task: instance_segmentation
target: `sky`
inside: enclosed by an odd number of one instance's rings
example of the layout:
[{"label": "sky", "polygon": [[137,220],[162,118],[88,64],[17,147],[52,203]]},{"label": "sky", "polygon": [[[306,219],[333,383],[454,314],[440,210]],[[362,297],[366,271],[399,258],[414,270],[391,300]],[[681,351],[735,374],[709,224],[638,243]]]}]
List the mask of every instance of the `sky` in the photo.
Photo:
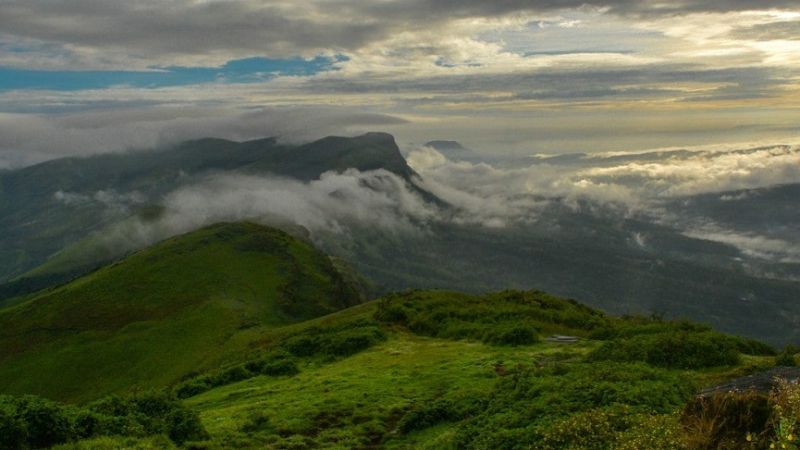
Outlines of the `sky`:
[{"label": "sky", "polygon": [[351,135],[370,130],[392,132],[406,151],[434,139],[454,139],[488,157],[590,153],[714,145],[800,143],[800,7],[796,0],[593,0],[588,2],[573,0],[270,0],[1,0],[0,5],[0,168],[23,166],[58,157],[159,146],[208,135],[240,140],[275,135],[286,141],[309,140],[331,134]]}]

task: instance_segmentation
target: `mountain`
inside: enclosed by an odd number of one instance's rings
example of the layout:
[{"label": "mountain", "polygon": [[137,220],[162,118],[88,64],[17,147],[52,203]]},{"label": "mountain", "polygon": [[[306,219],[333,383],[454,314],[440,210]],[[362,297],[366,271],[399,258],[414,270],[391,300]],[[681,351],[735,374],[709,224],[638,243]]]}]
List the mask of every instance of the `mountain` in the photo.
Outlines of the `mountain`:
[{"label": "mountain", "polygon": [[[40,264],[56,252],[96,231],[135,215],[147,218],[158,215],[161,196],[210,173],[229,172],[256,174],[273,174],[307,180],[315,179],[327,171],[343,171],[349,168],[364,170],[384,169],[408,179],[414,171],[407,165],[391,135],[383,133],[368,133],[357,137],[329,137],[300,146],[280,144],[273,138],[240,142],[211,138],[188,141],[166,149],[100,155],[84,158],[63,158],[12,171],[0,172],[0,282],[14,279]],[[46,282],[29,280],[13,288],[42,287]],[[91,264],[61,275],[63,280],[92,268]]]},{"label": "mountain", "polygon": [[343,172],[348,169],[356,169],[362,171],[383,169],[408,179],[414,174],[399,151],[392,134],[373,132],[360,136],[351,138],[332,136],[294,148],[289,148],[253,163],[247,169],[258,172],[268,172],[304,180],[317,179],[323,173],[329,171]]},{"label": "mountain", "polygon": [[245,348],[249,338],[266,329],[310,319],[359,303],[362,297],[348,275],[340,273],[329,258],[306,243],[277,230],[249,223],[232,223],[212,226],[167,240],[64,285],[37,293],[16,305],[0,310],[0,393],[32,393],[63,400],[77,400],[95,397],[135,386],[145,388],[163,385]]},{"label": "mountain", "polygon": [[465,147],[460,142],[449,140],[434,140],[426,143],[425,146],[433,148],[450,160],[455,161],[462,161],[479,162],[487,158],[483,158],[474,151]]},{"label": "mountain", "polygon": [[[324,192],[313,199],[315,215],[332,226],[306,230],[294,223],[292,213],[276,219],[256,212],[252,219],[311,237],[322,250],[346,261],[369,279],[380,294],[408,288],[442,288],[478,293],[507,288],[538,289],[577,299],[614,314],[657,314],[706,322],[723,331],[747,335],[781,345],[799,340],[800,308],[795,300],[800,292],[800,265],[798,261],[796,185],[666,199],[657,208],[668,214],[655,218],[624,212],[602,203],[541,195],[516,198],[505,203],[538,204],[530,219],[497,227],[480,225],[472,219],[476,212],[463,211],[419,187],[426,182],[407,165],[390,134],[372,133],[353,138],[331,137],[303,145],[287,145],[270,138],[239,143],[215,138],[191,141],[168,150],[55,161],[1,175],[9,199],[17,195],[24,201],[7,201],[0,222],[0,283],[0,307],[18,302],[39,289],[62,284],[130,252],[114,236],[139,236],[142,228],[160,230],[154,237],[176,232],[159,224],[165,209],[164,195],[200,183],[210,174],[243,175],[250,181],[272,174],[307,182],[327,171],[385,169],[404,179],[415,199],[392,182],[388,188],[361,182],[358,194],[379,199],[386,204],[423,210],[423,220],[410,222],[413,231],[374,226],[376,220],[388,224],[404,221],[405,217],[381,217],[382,212],[356,207],[357,219],[342,219],[322,206],[339,205],[342,211],[350,205],[347,191]],[[441,149],[463,152],[463,146],[452,141],[431,141]],[[297,189],[297,182],[276,188],[275,198],[280,200],[284,189]],[[131,239],[133,247],[147,245],[153,239]],[[306,200],[309,192],[289,192]],[[253,198],[253,203],[266,203],[263,198]],[[492,174],[486,165],[476,169]],[[240,220],[224,216],[212,220]]]}]

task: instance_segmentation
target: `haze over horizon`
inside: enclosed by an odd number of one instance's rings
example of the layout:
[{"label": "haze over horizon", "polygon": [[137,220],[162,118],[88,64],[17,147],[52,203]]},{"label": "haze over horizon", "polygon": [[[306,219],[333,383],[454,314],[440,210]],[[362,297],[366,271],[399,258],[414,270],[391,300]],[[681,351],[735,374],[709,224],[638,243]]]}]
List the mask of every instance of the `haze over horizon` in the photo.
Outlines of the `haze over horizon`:
[{"label": "haze over horizon", "polygon": [[403,150],[410,151],[432,139],[455,139],[488,159],[544,154],[587,153],[705,145],[746,145],[794,143],[798,141],[800,54],[800,9],[794,1],[770,0],[756,3],[735,1],[516,1],[502,2],[403,0],[376,2],[306,0],[302,1],[188,0],[129,2],[7,0],[0,10],[0,167],[17,167],[63,156],[153,147],[204,136],[244,139],[276,135],[287,141],[306,141],[329,134],[353,135],[370,129],[392,132]]}]

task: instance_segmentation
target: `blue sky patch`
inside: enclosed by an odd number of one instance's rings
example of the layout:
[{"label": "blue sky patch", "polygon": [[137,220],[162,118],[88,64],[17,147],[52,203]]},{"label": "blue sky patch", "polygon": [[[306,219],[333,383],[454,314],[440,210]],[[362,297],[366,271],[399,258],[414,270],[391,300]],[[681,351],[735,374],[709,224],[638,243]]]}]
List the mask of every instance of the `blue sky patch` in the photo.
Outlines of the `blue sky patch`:
[{"label": "blue sky patch", "polygon": [[340,55],[332,58],[320,56],[307,60],[302,58],[282,59],[274,59],[259,57],[232,60],[219,67],[183,67],[179,66],[161,67],[153,67],[151,71],[61,71],[35,70],[4,67],[0,67],[0,91],[24,89],[72,91],[74,90],[101,89],[117,86],[128,86],[144,88],[152,88],[210,83],[251,83],[265,81],[280,75],[307,76],[326,71],[336,70],[335,64],[347,60],[345,56]]}]

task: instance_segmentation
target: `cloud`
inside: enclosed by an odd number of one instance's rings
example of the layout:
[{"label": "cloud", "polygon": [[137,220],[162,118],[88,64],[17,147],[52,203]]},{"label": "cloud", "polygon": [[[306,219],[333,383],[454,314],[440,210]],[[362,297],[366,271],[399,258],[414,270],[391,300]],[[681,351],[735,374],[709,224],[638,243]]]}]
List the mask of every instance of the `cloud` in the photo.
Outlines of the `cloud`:
[{"label": "cloud", "polygon": [[38,115],[24,114],[0,114],[0,167],[18,167],[59,157],[124,151],[132,149],[149,149],[171,145],[189,139],[205,137],[217,137],[240,140],[272,136],[291,142],[310,140],[332,134],[350,133],[354,134],[389,124],[403,124],[405,120],[388,115],[326,108],[267,108],[246,112],[221,108],[186,107],[178,108],[163,107],[159,108],[127,108],[67,114]]},{"label": "cloud", "polygon": [[232,58],[259,55],[274,57],[313,56],[338,52],[355,52],[404,34],[449,29],[456,22],[474,22],[478,20],[504,20],[528,16],[536,23],[575,24],[576,20],[535,17],[561,11],[590,9],[623,16],[661,17],[697,13],[714,13],[797,8],[794,0],[765,0],[756,3],[742,0],[675,0],[667,2],[652,0],[516,0],[497,2],[478,0],[390,0],[382,2],[305,0],[274,0],[266,3],[253,0],[202,1],[186,0],[122,2],[105,2],[101,0],[73,0],[69,2],[56,2],[45,0],[4,0],[0,24],[7,41],[15,41],[15,48],[38,47],[60,43],[61,49],[47,48],[48,57],[64,64],[87,64],[145,68],[162,62],[192,65],[219,65]]},{"label": "cloud", "polygon": [[221,175],[212,177],[200,183],[180,189],[168,195],[164,202],[167,212],[165,221],[180,224],[187,221],[193,226],[227,220],[276,218],[305,227],[312,232],[344,232],[350,224],[369,225],[389,231],[415,231],[437,216],[435,207],[425,202],[417,193],[413,192],[402,178],[383,170],[363,172],[351,169],[340,174],[329,172],[322,175],[320,179],[305,183],[290,179],[233,175]]},{"label": "cloud", "polygon": [[[351,169],[341,173],[327,172],[320,179],[307,182],[272,176],[258,176],[229,173],[208,176],[167,194],[161,203],[164,211],[157,220],[132,218],[94,236],[110,249],[133,250],[165,238],[216,222],[250,220],[276,226],[303,227],[319,245],[335,242],[346,243],[357,229],[377,229],[386,235],[398,237],[427,233],[440,223],[491,228],[533,227],[563,217],[564,207],[583,213],[596,213],[619,218],[635,217],[671,227],[689,237],[724,243],[738,248],[747,257],[786,263],[800,262],[800,246],[774,236],[725,229],[702,217],[683,217],[681,211],[666,212],[663,200],[710,192],[720,192],[747,187],[762,187],[784,182],[800,182],[797,147],[786,146],[746,149],[718,147],[701,149],[589,155],[560,164],[535,160],[525,167],[499,167],[488,164],[449,160],[431,147],[421,147],[408,154],[409,164],[422,176],[409,182],[386,170],[361,172]],[[60,191],[53,194],[57,200],[75,206],[94,201],[119,212],[143,202],[141,194],[104,191],[83,195]],[[650,244],[643,233],[632,233],[629,242],[644,249]],[[426,201],[420,190],[433,193],[446,204]]]},{"label": "cloud", "polygon": [[800,21],[796,20],[786,20],[777,22],[763,23],[745,27],[737,27],[730,32],[730,36],[737,39],[744,39],[761,41],[784,40],[800,40]]},{"label": "cloud", "polygon": [[582,174],[593,179],[615,181],[629,185],[638,185],[641,192],[652,197],[678,197],[713,192],[721,192],[800,182],[800,147],[786,145],[744,150],[722,151],[702,151],[660,160],[626,162],[605,167],[595,167],[584,170]]},{"label": "cloud", "polygon": [[490,164],[448,160],[444,155],[429,147],[422,147],[408,154],[408,162],[422,177],[421,186],[473,217],[477,223],[504,225],[536,220],[544,208],[554,202],[576,209],[591,204],[611,208],[624,215],[644,215],[657,218],[664,213],[662,208],[665,200],[707,193],[750,189],[789,183],[800,183],[800,149],[795,146],[784,145],[752,148],[716,146],[708,149],[599,154],[561,160],[533,158],[527,166],[517,159],[513,167],[497,167]]},{"label": "cloud", "polygon": [[[426,201],[403,179],[385,170],[362,172],[352,169],[341,173],[327,172],[320,179],[308,182],[272,176],[252,176],[237,174],[222,174],[212,175],[167,194],[162,203],[163,212],[157,219],[145,220],[135,216],[104,229],[93,236],[93,243],[115,254],[145,247],[168,237],[191,231],[203,226],[224,221],[252,221],[296,230],[299,225],[317,242],[331,236],[338,241],[349,238],[353,230],[362,227],[381,230],[386,235],[402,235],[426,233],[429,223],[444,220],[445,215],[439,207]],[[57,191],[56,198],[64,202],[91,201],[90,197]]]},{"label": "cloud", "polygon": [[784,263],[800,263],[800,245],[771,237],[739,232],[732,230],[727,230],[713,224],[706,224],[700,227],[689,229],[684,234],[689,237],[723,243],[737,248],[745,255],[756,258]]},{"label": "cloud", "polygon": [[479,217],[481,223],[491,222],[496,225],[536,220],[540,211],[555,200],[577,209],[581,200],[588,200],[608,206],[617,206],[636,211],[641,205],[641,200],[631,187],[620,184],[593,181],[576,172],[575,167],[536,163],[516,168],[503,168],[484,163],[475,163],[463,161],[456,162],[448,160],[440,153],[430,147],[423,147],[410,153],[408,159],[410,166],[423,176],[421,183],[423,187],[453,205],[470,213],[472,217]]},{"label": "cloud", "polygon": [[98,190],[93,195],[89,195],[59,190],[53,194],[53,198],[57,201],[69,206],[86,204],[94,202],[98,203],[108,209],[125,213],[129,212],[131,207],[143,204],[147,201],[146,196],[138,191],[134,191],[127,193],[119,193],[112,188],[107,190]]}]

